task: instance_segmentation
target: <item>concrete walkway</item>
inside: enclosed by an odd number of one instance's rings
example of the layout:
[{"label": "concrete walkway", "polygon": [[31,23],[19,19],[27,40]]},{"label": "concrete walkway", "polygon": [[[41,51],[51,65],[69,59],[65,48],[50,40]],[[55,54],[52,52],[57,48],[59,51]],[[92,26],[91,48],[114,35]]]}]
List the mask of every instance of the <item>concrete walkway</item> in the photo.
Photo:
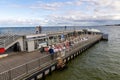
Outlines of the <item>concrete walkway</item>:
[{"label": "concrete walkway", "polygon": [[0,59],[0,72],[2,72],[10,69],[21,65],[32,60],[42,57],[46,55],[48,55],[48,53],[40,53],[39,51],[35,51],[30,53],[24,53],[26,52],[20,53],[20,52],[10,56]]}]

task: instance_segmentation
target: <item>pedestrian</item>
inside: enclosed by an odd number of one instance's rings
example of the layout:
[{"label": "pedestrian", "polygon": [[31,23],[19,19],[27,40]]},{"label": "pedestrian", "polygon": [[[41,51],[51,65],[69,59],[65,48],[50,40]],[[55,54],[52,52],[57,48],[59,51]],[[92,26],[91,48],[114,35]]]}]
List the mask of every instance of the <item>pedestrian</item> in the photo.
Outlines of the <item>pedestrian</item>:
[{"label": "pedestrian", "polygon": [[62,52],[61,57],[65,57],[65,49],[66,49],[65,45],[63,45],[62,50]]},{"label": "pedestrian", "polygon": [[52,46],[50,46],[49,53],[51,54],[51,58],[53,61],[54,57],[54,48],[53,50]]},{"label": "pedestrian", "polygon": [[44,52],[44,48],[45,47],[41,46],[40,51],[42,54]]}]

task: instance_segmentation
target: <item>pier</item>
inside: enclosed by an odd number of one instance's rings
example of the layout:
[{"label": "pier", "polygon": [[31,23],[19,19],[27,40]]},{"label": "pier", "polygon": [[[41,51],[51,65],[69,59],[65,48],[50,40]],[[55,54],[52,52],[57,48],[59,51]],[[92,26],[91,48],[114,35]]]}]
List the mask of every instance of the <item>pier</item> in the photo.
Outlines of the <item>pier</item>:
[{"label": "pier", "polygon": [[[54,58],[52,61],[51,56],[48,52],[44,52],[42,53],[38,50],[34,50],[36,51],[31,51],[25,52],[27,51],[17,52],[17,54],[11,55],[7,57],[0,59],[0,80],[36,80],[41,79],[45,80],[45,76],[48,74],[52,74],[52,70],[53,72],[56,68],[57,62],[56,60],[58,56],[58,53],[54,53]],[[59,35],[63,34],[66,35],[66,40],[70,40],[73,39],[68,36],[72,36],[68,34],[71,33],[73,33],[71,34],[77,37],[74,37],[75,43],[70,47],[65,49],[65,56],[63,58],[64,62],[67,62],[73,59],[84,51],[92,46],[96,43],[102,40],[103,36],[102,34],[98,32],[94,32],[90,31],[91,32],[85,31],[83,32],[79,31],[73,32],[75,31],[67,32],[61,33],[61,32],[54,34],[56,33],[49,33],[49,35],[44,39],[47,39],[49,43],[47,44],[52,45],[53,43],[51,39],[50,41],[52,35],[52,38],[53,39],[62,43],[62,41],[58,40],[55,38],[53,36],[57,36],[59,39]],[[17,41],[20,42],[22,41],[19,41],[20,37],[13,42]],[[29,37],[30,40],[30,36],[26,36]],[[30,49],[32,49],[31,46]],[[29,41],[32,42],[29,40],[27,41]],[[49,40],[48,38],[49,36]],[[65,41],[64,39],[63,41]],[[33,43],[29,43],[31,44]]]}]

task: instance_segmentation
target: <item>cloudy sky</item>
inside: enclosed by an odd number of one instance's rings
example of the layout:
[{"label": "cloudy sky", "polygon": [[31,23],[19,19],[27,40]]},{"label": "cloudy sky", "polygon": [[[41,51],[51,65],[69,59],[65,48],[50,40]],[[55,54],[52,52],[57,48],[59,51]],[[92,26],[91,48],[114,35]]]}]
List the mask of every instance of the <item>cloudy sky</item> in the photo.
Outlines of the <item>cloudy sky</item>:
[{"label": "cloudy sky", "polygon": [[98,25],[109,24],[120,23],[120,0],[0,0],[0,26],[2,27],[7,26],[34,26],[38,25],[45,26],[63,26],[65,25],[70,26],[75,25],[73,26],[86,25]]}]

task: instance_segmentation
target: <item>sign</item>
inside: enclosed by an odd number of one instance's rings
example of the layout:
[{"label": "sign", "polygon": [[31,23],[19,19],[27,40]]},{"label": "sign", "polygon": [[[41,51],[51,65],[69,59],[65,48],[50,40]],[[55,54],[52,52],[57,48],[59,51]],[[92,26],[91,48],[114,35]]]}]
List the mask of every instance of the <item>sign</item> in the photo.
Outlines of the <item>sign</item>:
[{"label": "sign", "polygon": [[47,45],[47,43],[45,42],[41,43],[40,43],[38,47],[39,48],[48,46]]}]

